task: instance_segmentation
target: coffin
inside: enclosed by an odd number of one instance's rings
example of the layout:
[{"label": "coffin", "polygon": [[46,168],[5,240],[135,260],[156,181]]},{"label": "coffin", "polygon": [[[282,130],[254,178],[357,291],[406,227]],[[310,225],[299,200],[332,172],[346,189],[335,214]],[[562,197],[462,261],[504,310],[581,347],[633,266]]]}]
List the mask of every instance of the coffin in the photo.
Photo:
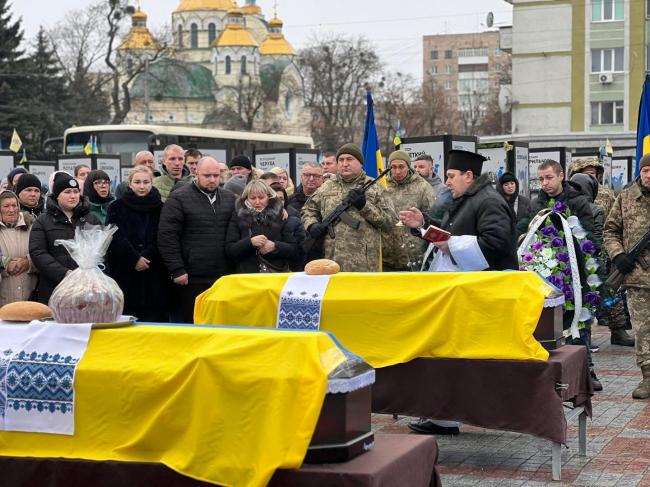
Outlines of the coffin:
[{"label": "coffin", "polygon": [[368,364],[356,358],[345,362],[330,374],[328,384],[328,389],[314,433],[304,461],[308,463],[329,463],[344,462],[358,456],[372,448],[374,443],[374,436],[371,429],[371,384],[374,383],[375,371]]},{"label": "coffin", "polygon": [[544,307],[541,314],[535,331],[533,335],[536,340],[547,350],[554,350],[565,344],[563,332],[563,310],[564,298],[559,296],[551,296],[545,300]]}]

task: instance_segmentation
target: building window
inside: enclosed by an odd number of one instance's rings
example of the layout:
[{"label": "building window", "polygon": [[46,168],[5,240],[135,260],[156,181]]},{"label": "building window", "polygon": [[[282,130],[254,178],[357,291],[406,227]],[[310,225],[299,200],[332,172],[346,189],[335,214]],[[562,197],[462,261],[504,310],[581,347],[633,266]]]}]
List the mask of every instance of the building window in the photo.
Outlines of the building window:
[{"label": "building window", "polygon": [[500,48],[496,47],[495,49],[494,47],[494,56],[498,56],[502,54],[501,53]]},{"label": "building window", "polygon": [[452,103],[452,98],[450,96],[446,96],[445,98],[445,102],[447,105],[451,105]]},{"label": "building window", "polygon": [[231,60],[230,56],[226,56],[225,61],[225,74],[229,75],[230,73],[231,75]]},{"label": "building window", "polygon": [[285,112],[288,114],[292,113],[291,112],[292,98],[292,93],[289,91],[288,91],[285,96]]},{"label": "building window", "polygon": [[178,25],[178,29],[177,38],[178,48],[183,48],[183,29],[182,25]]},{"label": "building window", "polygon": [[479,47],[477,48],[463,48],[459,49],[458,56],[461,57],[475,57],[488,56],[489,50],[487,47]]},{"label": "building window", "polygon": [[624,110],[624,106],[623,101],[614,101],[610,102],[591,102],[591,125],[600,125],[623,124]]},{"label": "building window", "polygon": [[212,44],[216,38],[216,26],[213,22],[208,25],[208,41],[209,45],[213,45]]},{"label": "building window", "polygon": [[438,51],[436,50],[432,51],[430,51],[430,58],[431,60],[435,60],[438,59]]},{"label": "building window", "polygon": [[447,65],[446,64],[445,69],[446,74],[450,74],[452,73],[452,69],[451,65]]},{"label": "building window", "polygon": [[247,61],[246,56],[242,56],[241,59],[241,74],[247,74]]},{"label": "building window", "polygon": [[624,20],[624,0],[592,0],[592,22],[609,21],[619,21]]},{"label": "building window", "polygon": [[190,45],[192,49],[196,49],[198,46],[198,28],[197,24],[193,23],[192,25],[191,23],[190,41]]},{"label": "building window", "polygon": [[613,72],[624,72],[624,48],[612,48],[610,49],[592,49],[591,52],[592,64],[591,71],[592,73]]},{"label": "building window", "polygon": [[446,80],[445,83],[445,89],[451,89],[451,82],[450,80]]},{"label": "building window", "polygon": [[501,64],[497,63],[495,66],[495,69],[497,72],[501,72],[502,68]]},{"label": "building window", "polygon": [[489,82],[487,78],[481,78],[479,79],[460,79],[458,82],[458,86],[459,92],[469,93],[474,92],[485,92],[488,90]]},{"label": "building window", "polygon": [[430,74],[434,75],[437,74],[438,74],[438,67],[437,65],[433,65],[430,70]]},{"label": "building window", "polygon": [[650,18],[650,0],[646,0],[646,18]]},{"label": "building window", "polygon": [[646,71],[650,70],[650,44],[647,44],[646,47]]},{"label": "building window", "polygon": [[449,59],[453,58],[453,54],[452,50],[445,50],[445,59]]}]

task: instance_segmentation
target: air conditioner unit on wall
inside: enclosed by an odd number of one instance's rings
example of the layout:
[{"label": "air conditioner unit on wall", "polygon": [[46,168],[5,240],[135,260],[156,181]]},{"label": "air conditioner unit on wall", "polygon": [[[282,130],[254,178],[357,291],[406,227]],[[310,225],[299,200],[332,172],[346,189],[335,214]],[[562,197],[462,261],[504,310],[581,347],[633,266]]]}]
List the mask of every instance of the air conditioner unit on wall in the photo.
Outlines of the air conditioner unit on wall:
[{"label": "air conditioner unit on wall", "polygon": [[613,74],[611,73],[603,73],[599,75],[599,82],[602,84],[609,84],[613,82]]}]

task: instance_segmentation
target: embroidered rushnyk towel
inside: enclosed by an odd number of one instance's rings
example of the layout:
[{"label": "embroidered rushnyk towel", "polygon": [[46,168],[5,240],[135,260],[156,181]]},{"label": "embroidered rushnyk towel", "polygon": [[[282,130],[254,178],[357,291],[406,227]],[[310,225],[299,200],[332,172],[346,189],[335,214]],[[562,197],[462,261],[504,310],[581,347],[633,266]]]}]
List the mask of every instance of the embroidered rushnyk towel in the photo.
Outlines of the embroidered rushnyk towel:
[{"label": "embroidered rushnyk towel", "polygon": [[45,324],[38,321],[28,324],[1,325],[0,336],[0,430],[48,433],[74,435],[74,379],[76,367],[86,351],[91,329],[91,324]]},{"label": "embroidered rushnyk towel", "polygon": [[323,300],[331,275],[307,275],[303,273],[297,273],[289,275],[280,294],[276,327],[286,329],[320,330],[321,312]]}]

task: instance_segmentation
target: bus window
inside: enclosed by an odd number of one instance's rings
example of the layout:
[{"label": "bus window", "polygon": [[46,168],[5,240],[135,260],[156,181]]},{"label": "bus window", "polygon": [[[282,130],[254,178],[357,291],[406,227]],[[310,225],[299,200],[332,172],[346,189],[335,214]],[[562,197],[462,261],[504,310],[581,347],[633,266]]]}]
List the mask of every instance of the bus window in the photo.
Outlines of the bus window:
[{"label": "bus window", "polygon": [[131,166],[135,155],[138,151],[148,150],[149,146],[148,142],[153,133],[144,131],[104,131],[97,133],[89,132],[69,133],[66,139],[66,144],[65,151],[67,154],[84,152],[84,148],[91,136],[97,136],[97,146],[100,153],[117,154],[121,154],[121,164]]}]

